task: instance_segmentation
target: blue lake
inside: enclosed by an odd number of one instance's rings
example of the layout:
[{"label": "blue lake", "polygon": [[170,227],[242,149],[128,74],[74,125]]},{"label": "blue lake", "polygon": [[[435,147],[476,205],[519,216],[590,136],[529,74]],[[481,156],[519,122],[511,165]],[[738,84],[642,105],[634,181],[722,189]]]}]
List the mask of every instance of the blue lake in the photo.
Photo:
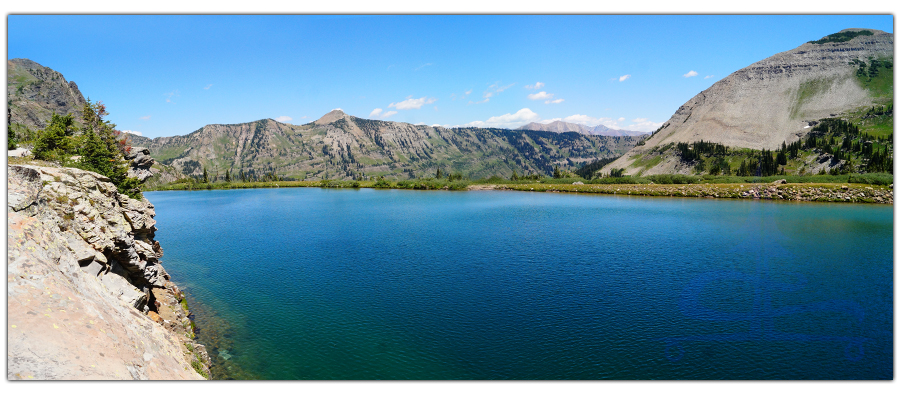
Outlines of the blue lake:
[{"label": "blue lake", "polygon": [[352,189],[293,188],[219,191],[145,193],[156,209],[164,266],[189,296],[202,343],[206,343],[218,378],[311,379],[893,379],[893,206],[881,206],[487,191],[464,192]]}]

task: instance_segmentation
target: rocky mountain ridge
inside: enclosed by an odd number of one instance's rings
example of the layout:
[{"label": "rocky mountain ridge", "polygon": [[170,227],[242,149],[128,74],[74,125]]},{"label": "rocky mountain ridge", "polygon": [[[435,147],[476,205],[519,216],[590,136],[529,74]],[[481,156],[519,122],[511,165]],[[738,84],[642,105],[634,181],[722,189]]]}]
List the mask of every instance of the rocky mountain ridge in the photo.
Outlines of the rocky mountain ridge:
[{"label": "rocky mountain ridge", "polygon": [[[733,147],[757,149],[776,149],[783,143],[790,144],[805,135],[814,121],[875,103],[877,98],[860,83],[855,73],[858,69],[853,60],[865,62],[872,58],[893,58],[893,34],[870,29],[871,35],[861,35],[846,41],[817,44],[810,42],[752,64],[729,75],[698,94],[679,108],[644,145],[637,146],[601,171],[607,173],[612,169],[624,168],[626,174],[641,172],[646,175],[684,172],[691,167],[681,167],[676,158],[671,157],[646,170],[635,165],[636,161],[660,147],[670,143],[705,141]],[[860,31],[865,29],[847,29],[840,32]]]},{"label": "rocky mountain ridge", "polygon": [[516,130],[527,130],[548,131],[560,133],[567,132],[575,132],[583,134],[609,136],[640,136],[647,135],[650,133],[637,131],[613,129],[602,125],[592,126],[594,127],[560,121],[556,121],[546,124],[533,122],[521,127]]},{"label": "rocky mountain ridge", "polygon": [[40,129],[46,127],[53,113],[61,115],[71,114],[80,121],[82,108],[86,101],[74,81],[67,82],[62,74],[27,59],[16,58],[7,61],[7,85],[8,115],[12,122],[22,124],[31,129]]},{"label": "rocky mountain ridge", "polygon": [[154,206],[147,199],[136,200],[119,193],[107,177],[86,170],[23,164],[8,165],[8,275],[8,379],[205,379],[200,373],[209,375],[205,348],[193,341],[193,326],[183,305],[184,295],[172,281],[160,261],[163,251],[155,236]]},{"label": "rocky mountain ridge", "polygon": [[313,122],[301,125],[284,124],[270,119],[241,124],[222,124],[208,125],[188,135],[152,139],[133,137],[135,144],[147,146],[155,159],[188,175],[200,176],[205,168],[212,175],[224,176],[226,169],[232,175],[243,173],[256,176],[271,172],[297,179],[347,179],[386,176],[399,179],[433,176],[439,168],[444,174],[459,173],[470,178],[480,178],[494,175],[509,176],[514,173],[551,175],[555,167],[572,170],[585,163],[622,154],[641,140],[635,136],[596,136],[572,132],[562,133],[543,131],[472,128],[448,128],[357,118],[337,109]]}]

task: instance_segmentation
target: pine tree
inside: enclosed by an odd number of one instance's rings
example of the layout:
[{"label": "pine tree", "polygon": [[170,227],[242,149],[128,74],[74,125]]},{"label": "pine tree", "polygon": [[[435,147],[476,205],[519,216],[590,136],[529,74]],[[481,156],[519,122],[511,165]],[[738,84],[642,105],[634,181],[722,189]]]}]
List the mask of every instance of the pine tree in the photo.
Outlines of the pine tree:
[{"label": "pine tree", "polygon": [[74,121],[71,115],[61,116],[54,113],[51,118],[50,124],[43,130],[39,134],[37,139],[34,144],[33,151],[35,158],[50,161],[56,161],[60,160],[65,156],[72,154],[77,145],[73,138],[74,132]]}]

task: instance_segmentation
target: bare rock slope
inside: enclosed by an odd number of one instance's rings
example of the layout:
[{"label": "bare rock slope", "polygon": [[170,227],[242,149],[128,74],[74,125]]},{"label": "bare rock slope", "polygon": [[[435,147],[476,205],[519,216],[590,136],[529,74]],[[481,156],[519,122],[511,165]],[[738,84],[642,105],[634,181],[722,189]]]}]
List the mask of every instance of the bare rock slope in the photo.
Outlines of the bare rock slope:
[{"label": "bare rock slope", "polygon": [[43,128],[48,124],[54,112],[60,115],[71,114],[80,122],[82,108],[86,101],[74,81],[67,83],[62,74],[27,59],[16,59],[8,60],[7,71],[7,96],[10,120],[33,129]]},{"label": "bare rock slope", "polygon": [[[872,35],[861,35],[844,42],[831,42],[822,44],[806,43],[792,50],[780,53],[737,71],[717,82],[682,105],[668,121],[643,145],[637,146],[601,171],[607,173],[614,168],[626,168],[626,175],[639,170],[633,164],[640,156],[668,143],[707,141],[723,144],[727,146],[757,149],[776,149],[784,142],[790,143],[796,141],[809,130],[807,126],[813,121],[873,103],[873,96],[861,86],[855,75],[858,66],[850,64],[854,59],[867,62],[869,58],[893,57],[893,34],[871,29]],[[669,159],[643,173],[654,174],[680,172],[675,159]],[[865,30],[861,29],[846,29],[841,32]]]},{"label": "bare rock slope", "polygon": [[206,350],[194,342],[192,325],[182,305],[183,295],[160,263],[162,249],[155,239],[154,206],[145,199],[136,200],[120,194],[107,177],[85,170],[27,165],[9,165],[8,170],[8,340],[7,379],[204,379],[197,371],[208,374]]}]

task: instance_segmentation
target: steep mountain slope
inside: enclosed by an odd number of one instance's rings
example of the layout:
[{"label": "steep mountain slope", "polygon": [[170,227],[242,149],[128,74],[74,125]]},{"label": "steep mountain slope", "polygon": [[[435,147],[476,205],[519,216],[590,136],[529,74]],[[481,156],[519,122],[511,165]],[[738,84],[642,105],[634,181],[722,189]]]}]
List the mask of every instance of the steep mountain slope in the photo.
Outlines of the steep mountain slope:
[{"label": "steep mountain slope", "polygon": [[671,143],[705,141],[736,147],[759,149],[775,149],[784,142],[792,144],[808,132],[811,122],[893,98],[893,87],[891,83],[888,98],[870,89],[856,75],[861,62],[869,62],[873,59],[893,59],[893,34],[874,29],[845,41],[840,41],[863,29],[845,29],[840,36],[832,35],[819,42],[806,43],[792,50],[780,53],[742,69],[717,82],[682,105],[668,121],[648,140],[602,170],[607,173],[612,169],[624,168],[626,174],[656,174],[686,171],[679,164],[677,158],[670,156],[650,167],[635,165],[644,157]]},{"label": "steep mountain slope", "polygon": [[547,124],[537,123],[533,122],[519,128],[516,130],[525,130],[548,131],[561,133],[564,132],[575,132],[583,134],[610,136],[639,136],[649,134],[644,132],[627,130],[612,129],[602,125],[591,127],[560,121],[555,121]]},{"label": "steep mountain slope", "polygon": [[8,60],[7,73],[7,98],[10,118],[12,122],[22,124],[31,129],[43,128],[48,124],[51,117],[54,112],[61,115],[72,114],[76,119],[80,119],[82,107],[86,102],[74,81],[67,83],[62,74],[27,59],[17,59]]},{"label": "steep mountain slope", "polygon": [[302,125],[283,124],[270,119],[241,124],[223,125],[209,125],[187,135],[149,139],[132,136],[133,144],[149,147],[154,158],[188,175],[202,176],[204,166],[210,175],[224,176],[227,169],[233,175],[245,174],[258,177],[271,172],[296,179],[346,179],[388,175],[400,179],[433,175],[437,171],[459,173],[471,178],[501,175],[540,173],[546,175],[551,174],[555,165],[567,170],[596,159],[618,156],[634,146],[641,138],[631,136],[607,137],[580,134],[498,129],[464,128],[450,129],[385,121],[369,120],[351,116],[339,110],[334,110],[314,122]]}]

